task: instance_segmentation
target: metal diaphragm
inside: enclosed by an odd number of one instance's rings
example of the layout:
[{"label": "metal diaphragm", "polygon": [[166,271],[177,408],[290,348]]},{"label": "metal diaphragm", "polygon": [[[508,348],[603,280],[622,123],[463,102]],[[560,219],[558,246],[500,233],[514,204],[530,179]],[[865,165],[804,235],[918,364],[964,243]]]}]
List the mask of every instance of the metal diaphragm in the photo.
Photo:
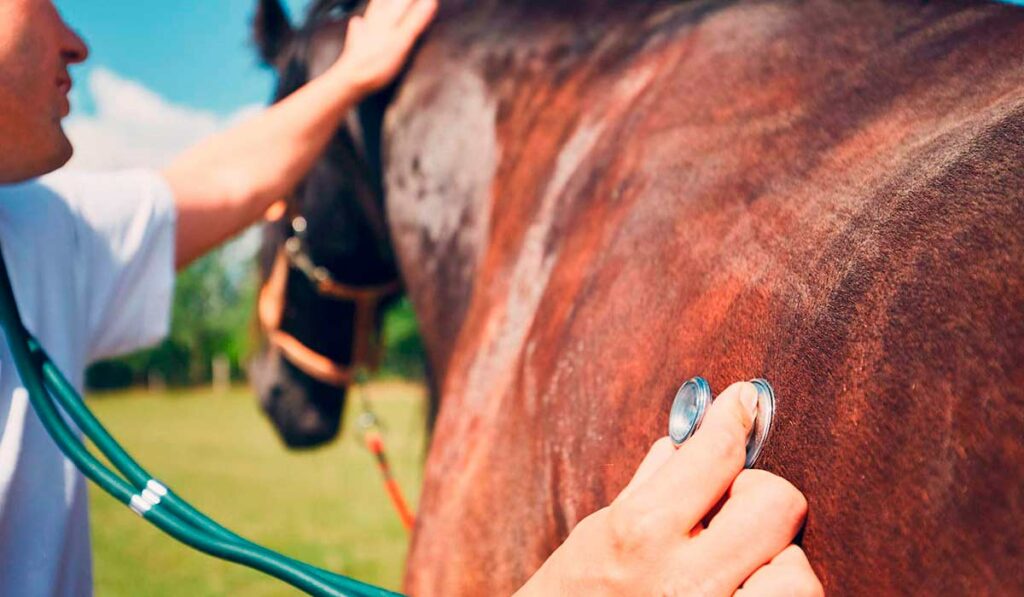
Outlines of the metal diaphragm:
[{"label": "metal diaphragm", "polygon": [[669,424],[669,436],[677,446],[689,439],[700,425],[706,412],[712,401],[711,389],[707,381],[701,377],[695,377],[683,383],[677,392],[670,411]]},{"label": "metal diaphragm", "polygon": [[776,404],[774,391],[772,387],[766,380],[758,378],[750,381],[757,389],[758,400],[755,418],[753,422],[753,426],[747,441],[745,468],[752,468],[756,463],[769,436],[774,417]]},{"label": "metal diaphragm", "polygon": [[[701,377],[694,377],[683,384],[677,392],[670,411],[669,422],[669,436],[677,447],[690,438],[700,426],[707,410],[712,403],[713,397],[708,382]],[[747,440],[745,466],[750,469],[756,464],[769,437],[774,418],[776,403],[774,390],[767,380],[759,378],[750,381],[756,388],[758,399],[753,425]]]}]

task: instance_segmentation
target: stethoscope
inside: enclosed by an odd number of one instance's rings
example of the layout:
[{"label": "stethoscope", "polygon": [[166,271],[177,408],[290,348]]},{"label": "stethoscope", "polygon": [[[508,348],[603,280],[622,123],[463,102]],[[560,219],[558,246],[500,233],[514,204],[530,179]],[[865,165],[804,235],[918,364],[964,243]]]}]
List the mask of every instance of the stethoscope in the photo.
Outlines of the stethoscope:
[{"label": "stethoscope", "polygon": [[[671,407],[668,426],[669,436],[677,447],[690,438],[700,426],[706,412],[713,400],[711,389],[707,381],[701,377],[694,377],[683,384],[678,390]],[[766,380],[758,378],[750,381],[757,391],[757,403],[752,427],[746,443],[746,451],[745,468],[752,468],[757,463],[770,434],[776,408],[776,400],[774,390]]]},{"label": "stethoscope", "polygon": [[[79,394],[48,356],[38,341],[26,330],[18,309],[3,254],[0,248],[0,323],[24,387],[15,392],[26,394],[44,427],[60,449],[88,479],[143,518],[181,543],[217,558],[241,564],[272,576],[314,596],[385,596],[398,594],[293,559],[246,540],[208,517],[153,477],[122,448],[87,407]],[[710,386],[703,378],[695,377],[680,386],[672,405],[669,420],[669,434],[676,445],[681,445],[699,428],[705,412],[712,402]],[[775,395],[767,380],[752,380],[758,392],[758,406],[753,429],[748,440],[746,466],[755,464],[768,437],[775,409]],[[90,453],[59,412],[57,403],[121,474],[115,473]]]}]

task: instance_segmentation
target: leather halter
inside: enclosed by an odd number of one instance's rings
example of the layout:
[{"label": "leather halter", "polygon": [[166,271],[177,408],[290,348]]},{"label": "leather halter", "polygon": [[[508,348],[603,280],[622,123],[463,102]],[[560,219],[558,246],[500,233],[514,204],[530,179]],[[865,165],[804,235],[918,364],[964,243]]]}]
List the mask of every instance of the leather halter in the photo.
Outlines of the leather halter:
[{"label": "leather halter", "polygon": [[[261,325],[271,344],[280,350],[287,360],[305,374],[327,385],[346,387],[355,381],[355,372],[361,367],[374,370],[379,362],[380,344],[375,324],[375,316],[381,301],[397,293],[402,286],[399,280],[373,286],[352,286],[337,281],[326,268],[315,265],[304,246],[305,220],[298,216],[293,223],[294,234],[279,248],[269,277],[259,293],[258,314]],[[287,283],[289,274],[293,270],[302,273],[311,283],[319,296],[333,300],[354,303],[351,364],[340,363],[310,348],[280,327],[285,305]]]},{"label": "leather halter", "polygon": [[[307,375],[327,385],[346,387],[355,381],[356,372],[362,368],[372,370],[377,367],[380,354],[380,342],[375,325],[376,313],[381,302],[401,291],[401,279],[374,286],[352,286],[337,281],[327,269],[316,264],[309,255],[305,240],[306,220],[293,212],[290,201],[267,210],[277,212],[271,221],[292,216],[292,233],[278,250],[271,272],[259,293],[257,310],[261,326],[271,345],[276,347],[289,362]],[[334,360],[310,348],[280,327],[286,301],[286,292],[289,275],[292,270],[300,272],[308,279],[319,296],[331,300],[354,303],[351,363],[345,364]],[[379,248],[383,250],[390,249],[386,220],[379,202],[380,189],[357,177],[353,182],[355,186],[355,199]],[[326,155],[341,160],[353,160],[357,167],[365,171],[371,170],[353,139],[340,134],[327,146]],[[295,64],[308,63],[310,33],[314,21],[309,20],[299,32],[300,38]],[[303,68],[289,74],[295,80],[287,82],[282,86],[292,91],[308,78]],[[336,5],[342,5],[351,12],[353,2],[339,0],[323,6],[328,11]],[[362,106],[355,112],[362,118]],[[364,138],[361,149],[366,150]]]}]

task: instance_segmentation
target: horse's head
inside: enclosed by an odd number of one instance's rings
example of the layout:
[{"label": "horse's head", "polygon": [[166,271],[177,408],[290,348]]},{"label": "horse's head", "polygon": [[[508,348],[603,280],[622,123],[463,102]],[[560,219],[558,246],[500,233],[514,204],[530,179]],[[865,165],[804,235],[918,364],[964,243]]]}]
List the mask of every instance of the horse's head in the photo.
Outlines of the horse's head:
[{"label": "horse's head", "polygon": [[[338,432],[346,391],[359,368],[375,364],[380,314],[384,304],[398,293],[398,276],[387,233],[380,182],[379,133],[385,99],[378,96],[360,106],[337,132],[323,156],[288,199],[269,212],[260,255],[263,283],[257,309],[267,344],[254,362],[253,377],[263,408],[286,443],[292,447],[313,447],[334,438]],[[332,0],[314,1],[302,27],[293,27],[278,0],[260,0],[254,24],[255,39],[264,62],[278,73],[277,102],[328,68],[340,53],[349,17],[359,2]]]}]

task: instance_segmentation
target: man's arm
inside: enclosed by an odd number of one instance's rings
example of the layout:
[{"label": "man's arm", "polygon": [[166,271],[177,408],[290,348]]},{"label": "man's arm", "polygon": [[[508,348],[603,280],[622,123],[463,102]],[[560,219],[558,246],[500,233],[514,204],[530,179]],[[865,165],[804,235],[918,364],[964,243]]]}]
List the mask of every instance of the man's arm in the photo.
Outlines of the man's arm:
[{"label": "man's arm", "polygon": [[350,109],[366,95],[387,84],[399,71],[415,41],[431,20],[436,9],[436,0],[372,0],[364,15],[351,19],[344,49],[338,61],[326,72],[284,100],[255,117],[204,141],[177,158],[163,173],[173,191],[178,212],[175,259],[177,268],[182,268],[256,221],[273,202],[286,196],[305,175],[321,154]]}]

